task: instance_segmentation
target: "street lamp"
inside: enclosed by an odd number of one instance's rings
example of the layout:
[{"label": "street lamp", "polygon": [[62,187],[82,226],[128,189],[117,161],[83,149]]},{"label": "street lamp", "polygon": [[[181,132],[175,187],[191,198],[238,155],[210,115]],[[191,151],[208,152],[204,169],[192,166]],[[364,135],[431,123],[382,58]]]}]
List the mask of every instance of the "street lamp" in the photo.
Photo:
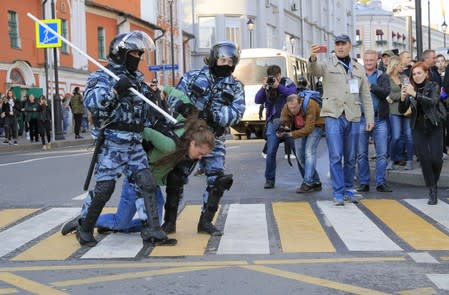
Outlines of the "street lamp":
[{"label": "street lamp", "polygon": [[173,27],[173,4],[174,0],[168,0],[170,8],[170,27],[171,45],[171,65],[172,81],[172,85],[175,86],[175,74],[174,55],[174,46]]},{"label": "street lamp", "polygon": [[297,39],[293,36],[290,36],[290,39],[289,40],[291,44],[291,50],[292,52],[290,53],[294,54],[294,47],[296,40]]},{"label": "street lamp", "polygon": [[444,19],[442,26],[441,24],[441,28],[443,33],[443,40],[444,48],[446,48],[446,33],[448,26],[445,21]]},{"label": "street lamp", "polygon": [[253,20],[253,19],[250,18],[247,23],[247,28],[249,32],[249,36],[250,38],[249,43],[249,47],[252,48],[253,46],[252,35],[253,31],[255,28],[255,24]]}]

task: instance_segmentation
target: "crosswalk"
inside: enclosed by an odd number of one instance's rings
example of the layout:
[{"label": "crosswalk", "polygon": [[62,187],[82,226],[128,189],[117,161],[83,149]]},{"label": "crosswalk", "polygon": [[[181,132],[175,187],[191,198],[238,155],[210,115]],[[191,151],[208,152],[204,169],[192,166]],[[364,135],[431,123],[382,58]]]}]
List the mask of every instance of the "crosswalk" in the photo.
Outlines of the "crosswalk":
[{"label": "crosswalk", "polygon": [[[170,236],[178,240],[178,245],[171,247],[153,247],[142,243],[139,233],[123,234],[125,233],[96,234],[99,244],[92,248],[81,247],[73,234],[62,236],[59,231],[61,224],[79,214],[79,208],[44,208],[6,209],[0,210],[0,260],[21,261],[37,261],[79,259],[103,259],[157,257],[175,257],[217,255],[240,255],[298,253],[378,252],[449,251],[449,204],[441,200],[437,206],[428,206],[425,199],[406,199],[402,200],[382,199],[367,199],[356,205],[349,203],[342,207],[334,206],[331,201],[300,201],[247,204],[234,203],[222,205],[215,220],[224,231],[223,237],[212,237],[195,232],[200,210],[200,205],[186,205],[179,214],[177,233]],[[108,208],[109,213],[115,208]]]}]

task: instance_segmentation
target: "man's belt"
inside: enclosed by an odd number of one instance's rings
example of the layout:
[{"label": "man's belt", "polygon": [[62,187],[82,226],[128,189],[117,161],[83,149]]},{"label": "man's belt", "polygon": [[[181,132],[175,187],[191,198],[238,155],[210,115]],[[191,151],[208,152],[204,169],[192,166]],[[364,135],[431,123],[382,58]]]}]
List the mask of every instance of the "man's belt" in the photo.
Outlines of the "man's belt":
[{"label": "man's belt", "polygon": [[106,127],[106,129],[110,129],[122,131],[133,132],[139,133],[143,132],[144,128],[144,125],[142,124],[130,124],[114,122],[109,124]]}]

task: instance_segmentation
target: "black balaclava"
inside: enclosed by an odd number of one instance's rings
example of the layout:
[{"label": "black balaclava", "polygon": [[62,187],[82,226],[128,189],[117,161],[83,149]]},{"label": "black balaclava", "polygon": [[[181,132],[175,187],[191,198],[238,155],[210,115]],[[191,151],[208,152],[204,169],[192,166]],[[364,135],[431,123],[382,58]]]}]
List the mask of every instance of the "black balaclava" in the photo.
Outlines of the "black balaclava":
[{"label": "black balaclava", "polygon": [[133,73],[136,71],[137,71],[140,60],[140,57],[135,57],[131,55],[128,52],[126,59],[125,65],[128,72]]},{"label": "black balaclava", "polygon": [[216,65],[212,68],[212,72],[215,76],[220,77],[224,77],[228,76],[232,74],[234,68],[230,66],[226,65],[222,65],[220,66]]}]

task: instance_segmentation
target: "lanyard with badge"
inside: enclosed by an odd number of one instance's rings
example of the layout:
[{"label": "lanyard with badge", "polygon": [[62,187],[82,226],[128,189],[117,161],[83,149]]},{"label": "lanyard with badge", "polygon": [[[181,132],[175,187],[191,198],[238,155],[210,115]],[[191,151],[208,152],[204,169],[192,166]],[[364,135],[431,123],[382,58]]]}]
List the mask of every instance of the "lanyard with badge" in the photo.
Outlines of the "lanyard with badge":
[{"label": "lanyard with badge", "polygon": [[338,62],[349,71],[348,72],[350,79],[348,80],[349,84],[350,92],[352,94],[358,94],[359,92],[359,86],[358,79],[354,78],[352,71],[353,65],[351,60],[349,63],[349,65],[347,65],[341,61],[339,60]]}]

